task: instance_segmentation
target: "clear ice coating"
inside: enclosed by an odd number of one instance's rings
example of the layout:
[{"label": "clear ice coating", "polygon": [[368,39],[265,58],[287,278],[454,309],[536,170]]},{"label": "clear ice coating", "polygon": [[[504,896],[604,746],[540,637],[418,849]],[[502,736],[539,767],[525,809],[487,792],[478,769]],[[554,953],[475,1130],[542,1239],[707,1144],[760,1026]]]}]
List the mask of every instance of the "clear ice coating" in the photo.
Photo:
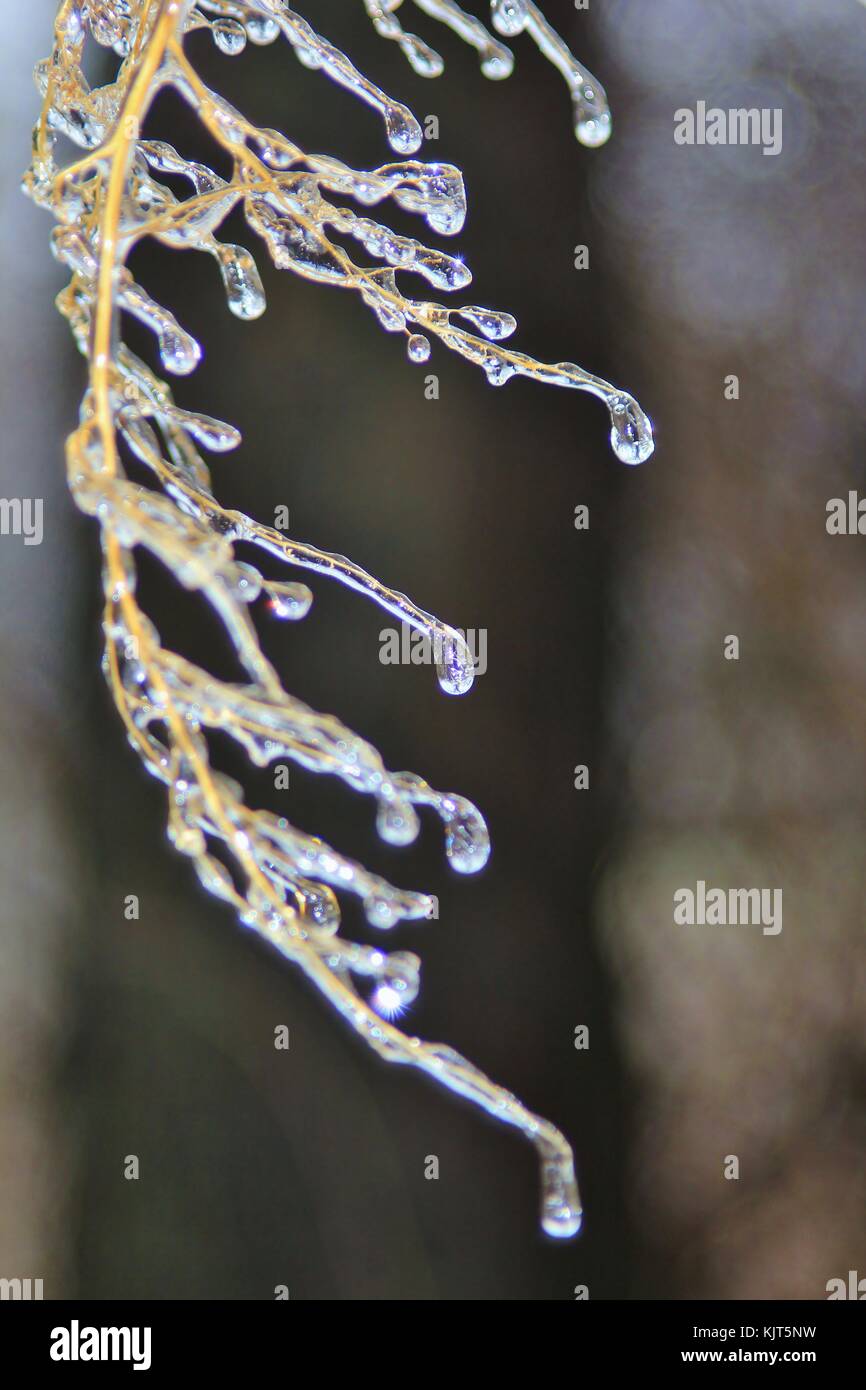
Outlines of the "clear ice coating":
[{"label": "clear ice coating", "polygon": [[[420,959],[409,951],[388,952],[341,937],[340,897],[356,895],[372,931],[390,932],[402,921],[430,921],[435,901],[423,892],[400,889],[274,813],[248,807],[242,786],[210,764],[209,733],[233,738],[255,768],[289,761],[372,798],[378,835],[391,847],[407,846],[420,834],[422,809],[441,820],[448,863],[461,876],[483,870],[491,850],[485,819],[466,797],[436,790],[414,773],[389,771],[375,748],[333,716],[318,713],[285,691],[259,640],[256,616],[297,622],[308,614],[314,597],[304,582],[273,577],[234,554],[238,542],[257,549],[263,567],[282,566],[332,578],[364,595],[433,644],[439,685],[446,694],[463,695],[474,682],[473,659],[463,636],[343,556],[323,551],[218,503],[204,456],[234,451],[241,439],[232,424],[176,406],[166,381],[122,342],[123,313],[148,329],[163,372],[184,377],[196,369],[203,351],[191,333],[133,277],[126,263],[139,241],[150,236],[174,251],[203,251],[215,259],[229,311],[242,320],[256,319],[267,307],[255,256],[216,235],[237,206],[278,268],[356,292],[385,330],[403,337],[410,362],[426,363],[436,342],[479,366],[493,386],[517,377],[590,392],[610,410],[612,450],[625,464],[641,464],[652,452],[651,424],[632,397],[570,362],[547,364],[503,345],[517,327],[509,313],[473,304],[449,306],[405,295],[399,278],[410,272],[439,294],[464,291],[472,277],[462,259],[393,230],[373,211],[390,206],[416,216],[439,237],[459,234],[467,212],[462,177],[453,165],[414,159],[423,137],[414,113],[371,82],[284,0],[61,0],[56,17],[53,52],[34,74],[43,100],[24,190],[57,219],[52,251],[72,276],[57,302],[89,367],[78,427],[67,441],[67,474],[76,505],[99,522],[104,560],[104,671],[128,738],[145,767],[168,791],[168,839],[192,864],[201,883],[310,978],[347,1022],[386,1060],[414,1066],[526,1136],[540,1153],[542,1226],[552,1236],[569,1237],[580,1227],[580,1209],[571,1150],[561,1133],[451,1048],[408,1035],[394,1024],[419,993]],[[284,38],[301,64],[330,78],[378,114],[395,158],[373,170],[355,170],[333,156],[308,153],[277,130],[259,127],[204,82],[184,47],[185,36],[203,30],[225,57]],[[452,0],[413,0],[420,18],[442,24],[473,48],[486,78],[507,79],[515,61],[504,40],[527,34],[563,77],[572,98],[577,140],[597,147],[611,134],[604,88],[580,65],[531,0],[492,0],[492,31]],[[210,605],[232,643],[242,679],[225,682],[167,647],[136,599],[136,551],[143,548],[161,561],[181,585]],[[166,86],[188,103],[223,154],[227,178],[144,131],[152,102]],[[373,26],[423,77],[438,77],[444,64],[435,48],[400,23],[401,0],[362,0]],[[94,43],[115,54],[117,71],[105,85],[92,89],[85,76],[85,47]],[[128,478],[120,444],[149,472],[151,488]],[[61,163],[61,136],[81,152],[72,162]]]}]

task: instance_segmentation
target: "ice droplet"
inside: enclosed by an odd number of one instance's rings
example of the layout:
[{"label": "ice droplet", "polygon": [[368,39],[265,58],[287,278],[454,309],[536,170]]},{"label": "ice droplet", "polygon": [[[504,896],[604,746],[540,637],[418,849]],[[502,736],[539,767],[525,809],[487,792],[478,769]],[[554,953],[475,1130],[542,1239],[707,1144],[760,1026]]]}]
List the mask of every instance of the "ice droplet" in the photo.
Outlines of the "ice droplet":
[{"label": "ice droplet", "polygon": [[248,604],[252,603],[259,597],[262,587],[262,577],[259,571],[253,566],[245,562],[240,561],[235,564],[234,582],[232,586],[233,595],[241,602]]},{"label": "ice droplet", "polygon": [[517,319],[509,313],[475,306],[466,306],[458,311],[461,318],[471,323],[482,335],[490,340],[501,340],[511,335],[517,328]]},{"label": "ice droplet", "polygon": [[279,38],[280,28],[276,21],[271,18],[262,15],[250,14],[244,20],[248,36],[251,42],[263,46],[274,42]]},{"label": "ice droplet", "polygon": [[547,1154],[542,1151],[541,1168],[542,1199],[541,1204],[541,1224],[546,1234],[559,1239],[570,1238],[579,1232],[582,1222],[582,1212],[571,1155],[558,1152]]},{"label": "ice droplet", "polygon": [[481,362],[490,385],[498,387],[503,385],[515,375],[516,368],[513,364],[499,357],[491,355],[487,357]]},{"label": "ice droplet", "polygon": [[271,616],[279,620],[301,620],[309,611],[314,598],[308,586],[295,582],[266,581],[266,590],[269,596],[268,607]]},{"label": "ice droplet", "polygon": [[420,822],[410,802],[404,799],[381,800],[377,816],[377,830],[381,838],[388,843],[397,846],[404,846],[414,842],[419,832]]},{"label": "ice droplet", "polygon": [[612,118],[609,111],[595,115],[585,116],[578,114],[575,125],[575,130],[578,141],[587,148],[597,148],[607,142],[612,132]]},{"label": "ice droplet", "polygon": [[612,130],[612,119],[606,96],[602,88],[596,85],[575,65],[573,92],[575,131],[578,141],[587,148],[596,148],[604,144],[610,137]]},{"label": "ice droplet", "polygon": [[514,37],[521,33],[527,24],[527,11],[523,0],[492,0],[492,21],[496,31],[505,37]]},{"label": "ice droplet", "polygon": [[303,889],[298,892],[302,903],[304,916],[310,926],[323,935],[333,935],[338,931],[341,919],[339,905],[333,892],[325,885],[305,883]]},{"label": "ice droplet", "polygon": [[618,394],[608,401],[612,424],[611,433],[611,444],[616,457],[626,464],[637,465],[646,461],[655,451],[651,421],[630,395]]},{"label": "ice droplet", "polygon": [[265,293],[253,255],[245,248],[230,244],[217,243],[215,254],[219,263],[229,307],[236,316],[245,320],[254,320],[264,313],[266,306]]},{"label": "ice droplet", "polygon": [[189,375],[198,366],[202,354],[200,345],[194,337],[175,326],[159,331],[157,340],[160,359],[166,371],[176,375]]},{"label": "ice droplet", "polygon": [[391,899],[383,894],[372,894],[365,897],[363,905],[365,914],[369,923],[380,930],[387,930],[393,927],[398,919],[398,913],[394,904]]},{"label": "ice droplet", "polygon": [[474,681],[474,663],[467,644],[460,634],[448,629],[438,635],[434,642],[437,676],[440,687],[447,694],[464,694],[470,689]]},{"label": "ice droplet", "polygon": [[414,334],[409,337],[407,344],[407,353],[409,358],[412,362],[419,363],[425,362],[430,358],[431,350],[431,345],[429,340],[426,336],[419,334]]},{"label": "ice droplet", "polygon": [[160,413],[193,435],[202,446],[214,452],[225,452],[235,449],[241,442],[241,432],[230,424],[205,414],[186,411],[176,407],[161,406]]},{"label": "ice droplet", "polygon": [[418,997],[420,960],[411,952],[394,952],[389,956],[383,973],[374,991],[371,1002],[375,1010],[385,1018],[394,1018]]},{"label": "ice droplet", "polygon": [[247,32],[241,24],[231,18],[222,18],[214,21],[211,26],[211,30],[214,42],[221,52],[229,56],[234,56],[242,52],[246,45],[247,39]]},{"label": "ice droplet", "polygon": [[463,798],[453,797],[449,799],[456,811],[445,819],[446,841],[446,854],[452,868],[463,874],[477,873],[486,865],[490,854],[490,840],[486,825],[476,807]]},{"label": "ice droplet", "polygon": [[422,131],[419,124],[408,108],[397,104],[390,104],[384,112],[387,139],[391,147],[396,152],[405,155],[412,154],[420,148],[422,141]]}]

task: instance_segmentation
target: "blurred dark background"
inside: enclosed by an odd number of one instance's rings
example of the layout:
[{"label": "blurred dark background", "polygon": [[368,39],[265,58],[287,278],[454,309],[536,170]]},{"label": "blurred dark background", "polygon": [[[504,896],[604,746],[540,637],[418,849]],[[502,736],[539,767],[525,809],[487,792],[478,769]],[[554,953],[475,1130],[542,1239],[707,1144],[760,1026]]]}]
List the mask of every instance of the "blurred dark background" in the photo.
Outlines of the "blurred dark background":
[{"label": "blurred dark background", "polygon": [[[863,538],[826,535],[826,500],[864,486],[866,150],[866,11],[854,0],[598,0],[589,15],[552,0],[544,10],[609,90],[615,135],[597,152],[575,144],[566,89],[526,38],[513,41],[517,70],[506,83],[486,82],[472,52],[420,15],[400,15],[446,56],[445,76],[427,83],[371,31],[361,4],[299,6],[367,75],[440,128],[422,154],[463,168],[471,211],[457,246],[476,275],[467,300],[514,312],[517,346],[551,361],[570,359],[634,392],[657,425],[657,456],[640,470],[620,466],[609,451],[607,413],[589,397],[517,381],[495,392],[476,369],[436,348],[429,366],[415,367],[355,298],[275,272],[257,251],[270,304],[262,320],[241,325],[227,312],[213,260],[142,247],[133,270],[207,347],[204,364],[175,397],[240,425],[245,444],[213,467],[219,497],[266,520],[288,505],[292,534],[349,556],[457,627],[487,629],[489,670],[463,700],[443,697],[429,668],[380,665],[379,633],[391,620],[357,596],[320,581],[306,622],[268,627],[267,643],[290,691],[369,737],[387,761],[468,795],[488,816],[494,855],[479,880],[449,874],[435,826],[401,852],[377,841],[369,803],[293,768],[290,791],[274,792],[272,774],[243,774],[251,796],[393,879],[440,896],[439,923],[400,927],[392,942],[423,955],[423,990],[406,1026],[454,1045],[562,1129],[574,1144],[587,1218],[578,1240],[558,1246],[538,1233],[536,1157],[526,1143],[414,1074],[384,1067],[297,978],[204,893],[164,840],[164,798],[127,747],[100,675],[98,538],[66,496],[61,451],[83,386],[83,367],[49,303],[64,277],[48,258],[49,221],[15,193],[37,104],[28,69],[49,47],[53,4],[34,1],[4,57],[4,316],[2,352],[4,494],[45,497],[44,545],[2,538],[2,856],[5,897],[0,1024],[0,1274],[46,1278],[46,1296],[266,1299],[282,1284],[298,1299],[569,1299],[584,1284],[591,1298],[824,1297],[826,1280],[866,1266],[863,980],[866,563]],[[205,77],[256,121],[361,168],[389,160],[378,118],[276,45],[227,59],[201,34],[188,44]],[[697,880],[784,888],[784,932],[673,928],[672,892]],[[784,151],[675,146],[672,113],[697,102],[784,109]],[[166,641],[202,659],[219,640],[200,607],[144,563],[141,596]],[[190,113],[167,97],[147,131],[222,169]],[[574,790],[574,765],[589,765],[590,790]],[[290,1027],[290,1051],[273,1049],[275,1025]],[[740,661],[723,659],[726,635],[740,636]],[[439,375],[440,400],[424,400],[427,372]],[[140,896],[140,921],[123,919],[129,893]],[[589,531],[573,529],[576,505],[589,506]],[[590,270],[573,269],[575,246],[589,247]],[[740,1181],[722,1176],[728,1154],[740,1157]],[[140,1180],[123,1178],[128,1154],[139,1156]],[[425,1181],[425,1156],[436,1154],[441,1178]],[[576,1026],[589,1026],[589,1050],[574,1049]],[[234,218],[228,239],[257,244]],[[368,930],[348,906],[348,932]]]}]

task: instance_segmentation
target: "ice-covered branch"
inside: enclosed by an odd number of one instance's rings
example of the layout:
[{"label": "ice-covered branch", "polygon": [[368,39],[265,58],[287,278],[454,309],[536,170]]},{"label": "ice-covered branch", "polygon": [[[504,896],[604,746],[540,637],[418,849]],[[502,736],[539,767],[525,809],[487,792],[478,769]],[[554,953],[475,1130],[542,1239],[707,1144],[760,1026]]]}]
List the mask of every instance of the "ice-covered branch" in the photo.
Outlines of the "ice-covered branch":
[{"label": "ice-covered branch", "polygon": [[[517,325],[509,314],[481,306],[408,296],[401,281],[408,273],[426,282],[435,296],[464,291],[472,278],[462,259],[387,227],[388,205],[417,216],[439,237],[458,234],[466,214],[462,177],[452,165],[414,160],[422,135],[413,113],[376,86],[283,0],[62,0],[52,56],[36,68],[43,103],[25,189],[58,220],[51,246],[72,277],[57,301],[89,366],[79,425],[67,442],[68,480],[77,505],[99,522],[104,558],[106,677],[131,743],[144,765],[168,790],[168,834],[208,890],[232,905],[242,922],[297,964],[380,1056],[419,1068],[531,1139],[542,1157],[542,1224],[553,1235],[572,1235],[581,1219],[570,1148],[559,1132],[449,1048],[405,1035],[393,1022],[417,994],[420,962],[410,951],[387,952],[341,937],[339,895],[359,895],[372,928],[430,916],[430,896],[397,888],[279,816],[248,807],[242,788],[211,765],[208,735],[227,733],[256,767],[287,760],[373,798],[379,835],[390,845],[408,845],[419,832],[419,809],[433,810],[443,823],[447,858],[459,873],[476,873],[487,861],[490,843],[482,816],[464,796],[437,791],[415,774],[389,771],[376,749],[332,716],[319,714],[287,693],[259,641],[254,615],[263,603],[277,618],[300,619],[308,612],[313,595],[297,578],[271,577],[234,556],[237,542],[252,545],[267,562],[334,578],[370,599],[432,641],[441,688],[458,695],[471,686],[474,664],[463,636],[347,559],[286,536],[217,501],[204,455],[235,449],[241,437],[231,424],[176,406],[166,381],[121,341],[121,310],[149,329],[165,374],[188,375],[200,362],[201,347],[172,313],[137,283],[126,264],[135,245],[150,236],[171,249],[203,251],[216,261],[229,307],[239,319],[254,319],[265,310],[265,290],[252,253],[217,236],[224,219],[238,207],[278,268],[358,294],[386,331],[403,336],[410,361],[426,362],[435,341],[480,367],[495,386],[515,375],[593,393],[609,407],[613,450],[627,463],[640,463],[653,451],[650,424],[631,397],[572,363],[549,364],[503,345]],[[283,134],[256,126],[202,79],[184,46],[186,35],[203,29],[227,56],[284,37],[299,61],[335,81],[380,114],[396,160],[371,170],[356,170],[332,156],[308,153]],[[508,77],[514,58],[501,40],[526,32],[566,80],[574,102],[576,133],[585,145],[599,145],[611,131],[605,95],[529,0],[493,0],[492,32],[450,0],[413,0],[422,18],[440,22],[477,50],[486,77]],[[242,678],[230,683],[166,648],[136,598],[136,552],[154,555],[180,585],[210,605],[235,651]],[[154,98],[174,87],[229,159],[227,178],[143,131]],[[364,0],[371,23],[425,76],[437,76],[444,65],[435,50],[400,24],[400,0]],[[94,40],[119,58],[114,80],[91,90],[83,71],[85,45]],[[126,476],[127,451],[147,472],[148,488]],[[59,135],[83,151],[72,163],[59,163]],[[164,179],[181,179],[189,191],[182,197]]]}]

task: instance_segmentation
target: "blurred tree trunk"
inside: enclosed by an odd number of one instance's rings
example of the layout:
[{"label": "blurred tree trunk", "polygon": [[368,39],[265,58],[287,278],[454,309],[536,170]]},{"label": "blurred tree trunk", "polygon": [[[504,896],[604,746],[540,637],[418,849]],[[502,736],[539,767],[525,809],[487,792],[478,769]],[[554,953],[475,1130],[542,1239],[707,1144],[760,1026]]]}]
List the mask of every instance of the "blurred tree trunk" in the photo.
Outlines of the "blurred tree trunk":
[{"label": "blurred tree trunk", "polygon": [[18,193],[29,155],[29,134],[39,103],[31,75],[34,64],[48,50],[55,7],[51,0],[30,0],[5,27],[0,60],[0,186],[5,214],[0,282],[5,342],[0,364],[3,494],[6,499],[42,499],[44,532],[41,544],[25,545],[23,536],[0,537],[0,879],[4,889],[0,986],[0,1277],[44,1280],[44,1297],[57,1297],[66,1286],[75,1144],[61,1104],[60,1075],[69,1026],[66,975],[80,941],[81,886],[80,865],[69,812],[81,689],[78,672],[82,657],[69,637],[78,592],[74,513],[67,495],[60,443],[72,417],[73,397],[63,386],[71,354],[51,302],[64,277],[46,254],[50,221]]}]

